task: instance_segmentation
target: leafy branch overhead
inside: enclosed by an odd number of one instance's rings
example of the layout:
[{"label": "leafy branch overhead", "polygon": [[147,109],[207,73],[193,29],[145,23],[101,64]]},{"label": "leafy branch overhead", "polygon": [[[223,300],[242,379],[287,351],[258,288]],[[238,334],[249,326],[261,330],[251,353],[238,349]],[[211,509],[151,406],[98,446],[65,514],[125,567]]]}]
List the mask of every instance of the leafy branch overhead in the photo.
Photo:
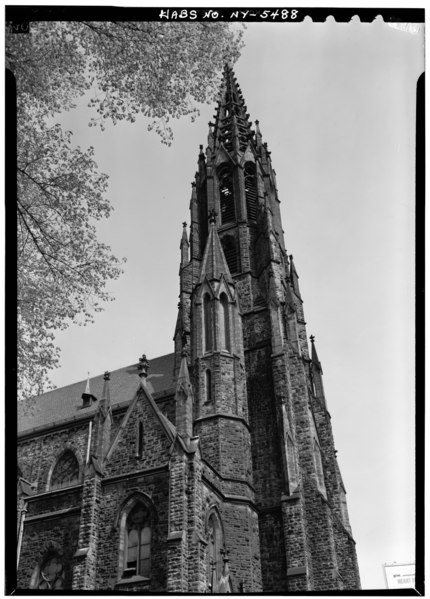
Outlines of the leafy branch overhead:
[{"label": "leafy branch overhead", "polygon": [[243,29],[224,23],[92,22],[79,22],[31,23],[31,35],[9,35],[7,39],[6,62],[19,79],[20,97],[31,99],[40,115],[50,115],[72,108],[77,97],[91,90],[93,94],[89,102],[95,113],[90,124],[104,126],[105,121],[117,122],[124,119],[133,122],[140,113],[150,118],[165,143],[170,143],[173,134],[167,124],[169,119],[187,115],[195,116],[199,113],[196,103],[212,102],[218,92],[222,65],[227,61],[235,62],[241,50]]},{"label": "leafy branch overhead", "polygon": [[198,103],[213,101],[219,87],[222,66],[227,60],[233,62],[239,57],[242,31],[223,23],[89,22],[34,22],[29,35],[6,34],[6,63],[16,76],[18,94],[17,117],[18,196],[17,201],[18,242],[18,359],[19,397],[25,397],[42,392],[49,384],[48,372],[59,364],[59,352],[54,343],[54,330],[67,328],[71,322],[92,322],[94,312],[102,309],[100,302],[112,299],[106,289],[107,281],[118,278],[122,271],[121,262],[113,256],[109,247],[97,240],[95,224],[97,220],[108,218],[112,208],[106,196],[109,177],[98,172],[92,150],[74,146],[71,132],[63,131],[60,124],[52,124],[63,111],[72,109],[80,96],[87,94],[94,113],[89,125],[103,128],[107,122],[134,121],[139,114],[149,118],[149,129],[155,128],[163,143],[170,145],[173,136],[168,119],[189,115],[193,119],[198,113]]}]

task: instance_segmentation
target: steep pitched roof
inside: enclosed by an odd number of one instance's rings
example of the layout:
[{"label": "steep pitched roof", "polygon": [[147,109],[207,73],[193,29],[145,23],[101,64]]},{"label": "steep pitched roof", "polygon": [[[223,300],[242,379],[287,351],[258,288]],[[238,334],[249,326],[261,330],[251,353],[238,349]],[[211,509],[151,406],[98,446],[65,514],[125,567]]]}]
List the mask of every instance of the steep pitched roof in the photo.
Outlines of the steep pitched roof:
[{"label": "steep pitched roof", "polygon": [[[18,402],[18,433],[30,432],[32,429],[47,426],[64,421],[76,419],[92,414],[96,411],[102,397],[104,380],[102,374],[90,379],[91,393],[98,399],[85,408],[82,408],[82,394],[86,386],[85,380],[60,388],[48,392],[25,401]],[[125,406],[133,399],[140,384],[140,379],[138,374],[137,363],[111,372],[110,379],[110,396],[112,409],[121,406]],[[174,353],[150,360],[150,366],[147,381],[148,388],[155,398],[160,395],[170,392],[174,393],[175,387],[173,377]]]}]

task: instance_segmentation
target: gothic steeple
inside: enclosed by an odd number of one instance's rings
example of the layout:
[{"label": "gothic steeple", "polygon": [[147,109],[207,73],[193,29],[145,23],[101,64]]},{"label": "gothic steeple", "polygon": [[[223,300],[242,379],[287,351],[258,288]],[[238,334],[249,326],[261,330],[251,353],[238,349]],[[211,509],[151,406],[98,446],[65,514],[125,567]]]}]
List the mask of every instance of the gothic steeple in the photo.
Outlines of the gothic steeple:
[{"label": "gothic steeple", "polygon": [[245,151],[249,140],[252,136],[251,125],[242,93],[232,70],[228,65],[225,65],[220,97],[216,111],[213,137],[215,148],[219,148],[222,144],[231,157],[237,158],[239,154]]},{"label": "gothic steeple", "polygon": [[[175,375],[179,378],[177,396],[177,422],[191,435],[187,410],[183,409],[183,383],[187,366],[193,388],[193,434],[200,437],[202,454],[223,493],[239,502],[247,497],[260,508],[261,558],[263,576],[275,569],[279,575],[278,588],[310,591],[309,572],[313,569],[321,578],[326,575],[319,561],[313,560],[309,552],[305,520],[313,523],[317,517],[324,534],[319,543],[330,548],[329,568],[334,579],[343,567],[343,556],[337,556],[333,542],[333,522],[327,502],[315,504],[315,493],[323,490],[335,505],[341,506],[338,479],[332,476],[334,451],[322,385],[322,371],[313,342],[310,360],[303,306],[293,256],[288,257],[284,242],[276,178],[267,144],[263,140],[258,121],[253,132],[243,97],[231,67],[225,66],[217,110],[210,124],[206,151],[200,146],[191,199],[190,254],[187,264],[183,254],[180,272],[180,305],[175,341]],[[270,541],[278,532],[278,525],[283,526],[285,546],[294,545],[296,553],[268,559]],[[190,349],[189,360],[180,356],[185,339]],[[329,458],[325,480],[323,454]],[[279,515],[279,524],[274,524],[271,509]],[[183,252],[186,245],[185,237],[180,247]]]}]

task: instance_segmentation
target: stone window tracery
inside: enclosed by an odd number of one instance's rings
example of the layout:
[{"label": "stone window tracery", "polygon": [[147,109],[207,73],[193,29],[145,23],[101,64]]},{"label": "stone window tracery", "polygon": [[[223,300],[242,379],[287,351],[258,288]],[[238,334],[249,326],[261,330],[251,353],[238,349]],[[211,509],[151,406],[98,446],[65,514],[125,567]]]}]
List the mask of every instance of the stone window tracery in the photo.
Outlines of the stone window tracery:
[{"label": "stone window tracery", "polygon": [[78,484],[79,480],[79,463],[74,453],[70,450],[66,450],[59,458],[53,470],[50,482],[50,488],[51,490]]},{"label": "stone window tracery", "polygon": [[222,573],[223,560],[221,551],[224,549],[224,542],[222,526],[216,511],[212,511],[208,519],[207,527],[208,545],[209,572],[215,574],[218,581]]},{"label": "stone window tracery", "polygon": [[151,566],[151,531],[150,514],[148,509],[143,503],[139,502],[135,506],[130,512],[127,518],[125,534],[125,555],[123,577],[128,577],[136,575],[149,578]]},{"label": "stone window tracery", "polygon": [[37,583],[35,587],[39,590],[47,590],[52,591],[64,589],[65,574],[62,560],[56,555],[51,555],[45,560],[40,568]]}]

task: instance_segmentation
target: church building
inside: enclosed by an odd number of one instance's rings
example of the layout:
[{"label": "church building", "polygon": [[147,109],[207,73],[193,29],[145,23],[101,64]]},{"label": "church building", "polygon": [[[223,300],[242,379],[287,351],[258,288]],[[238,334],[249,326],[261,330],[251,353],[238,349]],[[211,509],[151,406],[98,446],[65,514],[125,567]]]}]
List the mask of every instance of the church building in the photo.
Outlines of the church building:
[{"label": "church building", "polygon": [[180,247],[180,297],[172,354],[152,358],[149,346],[135,364],[19,402],[17,562],[18,589],[102,591],[156,593],[289,593],[361,589],[356,552],[348,516],[345,489],[337,462],[328,403],[324,392],[323,373],[313,337],[308,341],[297,269],[285,248],[277,186],[270,153],[256,121],[253,129],[241,90],[231,68],[226,65],[214,122],[210,124],[206,150],[201,145],[190,204],[190,228],[184,222]]}]

